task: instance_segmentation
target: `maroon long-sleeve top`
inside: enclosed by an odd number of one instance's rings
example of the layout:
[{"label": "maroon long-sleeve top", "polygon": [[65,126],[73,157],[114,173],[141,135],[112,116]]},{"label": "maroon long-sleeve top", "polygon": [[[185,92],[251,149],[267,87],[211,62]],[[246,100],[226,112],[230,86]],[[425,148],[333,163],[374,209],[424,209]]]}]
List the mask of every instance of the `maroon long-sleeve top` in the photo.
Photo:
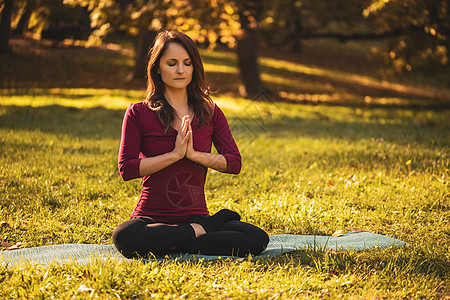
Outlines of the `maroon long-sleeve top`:
[{"label": "maroon long-sleeve top", "polygon": [[[177,224],[185,222],[188,216],[192,214],[198,214],[209,215],[205,200],[204,187],[208,168],[184,158],[157,172],[143,177],[143,186],[138,203],[131,216],[151,216],[155,221],[170,224]],[[170,152],[174,149],[177,131],[171,128],[166,134],[156,112],[148,108],[144,102],[130,104],[125,114],[122,127],[122,135],[119,152],[118,165],[121,177],[125,180],[129,180],[140,177],[139,172],[140,159],[147,157],[152,157]],[[238,174],[241,168],[241,156],[231,133],[226,117],[218,106],[214,103],[214,112],[211,119],[206,124],[199,128],[197,119],[192,120],[193,142],[193,150],[211,153],[212,143],[216,147],[217,151],[225,157],[227,164],[225,173]]]}]

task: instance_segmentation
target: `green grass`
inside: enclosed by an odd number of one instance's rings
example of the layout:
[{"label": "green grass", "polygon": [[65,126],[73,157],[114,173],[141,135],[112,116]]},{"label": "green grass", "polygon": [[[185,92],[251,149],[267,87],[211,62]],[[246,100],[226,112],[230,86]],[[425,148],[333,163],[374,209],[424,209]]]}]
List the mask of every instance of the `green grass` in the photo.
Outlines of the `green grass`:
[{"label": "green grass", "polygon": [[[27,264],[0,268],[0,298],[159,298],[247,298],[251,299],[334,298],[370,298],[447,299],[450,295],[450,234],[449,185],[450,113],[447,109],[413,108],[403,104],[419,101],[394,91],[402,103],[401,107],[361,105],[337,106],[248,101],[231,94],[214,95],[214,99],[224,110],[243,156],[243,169],[239,176],[226,175],[209,170],[206,187],[208,207],[212,213],[226,207],[238,211],[244,220],[264,228],[270,235],[283,233],[328,235],[338,230],[351,231],[353,227],[398,238],[409,243],[408,247],[366,251],[330,252],[319,249],[306,249],[269,259],[220,260],[211,262],[185,262],[95,261],[87,266],[71,263],[38,267]],[[145,95],[144,90],[124,89],[109,90],[105,79],[98,85],[104,89],[89,88],[94,72],[74,89],[62,84],[58,87],[38,83],[39,89],[19,81],[0,92],[0,238],[12,244],[20,242],[26,247],[67,243],[93,243],[110,244],[113,227],[128,219],[139,195],[140,181],[122,182],[117,171],[117,155],[123,114],[129,103],[141,101]],[[364,95],[341,82],[355,78],[353,72],[317,74],[317,78],[305,78],[300,63],[285,66],[272,74],[285,79],[281,83],[290,94],[318,93],[314,87],[336,75],[353,74],[325,87],[340,100],[348,93]],[[227,52],[204,53],[209,73],[236,79],[234,60]],[[263,66],[273,69],[271,59],[264,59]],[[303,83],[296,88],[289,80]],[[320,72],[316,66],[304,66]],[[264,76],[272,76],[267,68]],[[376,88],[381,98],[383,90]]]},{"label": "green grass", "polygon": [[[239,144],[243,148],[244,166],[240,176],[229,176],[210,171],[207,183],[207,200],[212,213],[225,206],[239,212],[244,220],[262,227],[270,234],[288,233],[299,234],[330,234],[337,230],[349,231],[354,227],[399,238],[412,244],[404,249],[373,250],[364,252],[332,253],[310,249],[272,259],[258,260],[181,263],[97,262],[89,266],[70,264],[62,266],[35,267],[29,266],[1,268],[2,296],[43,297],[52,295],[63,298],[73,295],[88,297],[91,293],[77,291],[81,283],[93,289],[94,296],[114,298],[116,293],[123,298],[175,295],[188,297],[277,298],[336,296],[355,297],[364,294],[370,297],[417,298],[439,297],[449,292],[448,271],[450,266],[448,221],[450,217],[448,200],[449,144],[448,112],[400,109],[328,107],[293,104],[277,104],[270,115],[264,113],[265,105],[223,96],[216,99],[227,115]],[[101,90],[61,90],[55,95],[3,95],[0,110],[1,160],[0,186],[2,226],[0,235],[9,243],[22,242],[24,247],[66,243],[111,243],[111,232],[116,225],[126,220],[134,207],[139,190],[139,181],[122,182],[117,172],[116,160],[122,116],[128,102],[139,101],[139,93],[113,92],[108,96]]]}]

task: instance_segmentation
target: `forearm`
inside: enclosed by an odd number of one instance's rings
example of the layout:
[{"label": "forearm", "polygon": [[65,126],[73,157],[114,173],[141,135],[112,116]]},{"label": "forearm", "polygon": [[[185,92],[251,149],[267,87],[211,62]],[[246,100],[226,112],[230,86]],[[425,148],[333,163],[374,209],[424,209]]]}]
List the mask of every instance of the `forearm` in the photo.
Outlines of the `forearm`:
[{"label": "forearm", "polygon": [[187,158],[206,167],[208,167],[216,170],[221,172],[225,172],[227,169],[227,162],[224,156],[220,154],[215,154],[203,152],[195,151],[192,155],[187,156]]},{"label": "forearm", "polygon": [[167,153],[153,157],[149,157],[141,159],[139,167],[139,172],[140,176],[147,176],[157,172],[176,162],[182,158],[180,155],[172,151],[172,152]]}]

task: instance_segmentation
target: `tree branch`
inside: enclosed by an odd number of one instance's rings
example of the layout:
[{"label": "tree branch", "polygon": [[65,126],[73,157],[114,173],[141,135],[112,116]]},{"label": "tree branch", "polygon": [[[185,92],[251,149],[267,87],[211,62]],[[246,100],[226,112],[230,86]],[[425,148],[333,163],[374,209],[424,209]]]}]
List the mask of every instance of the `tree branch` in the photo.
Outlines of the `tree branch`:
[{"label": "tree branch", "polygon": [[407,27],[394,29],[389,31],[381,32],[373,32],[359,33],[345,34],[333,32],[317,33],[312,32],[300,34],[299,37],[302,39],[327,38],[333,38],[338,40],[342,42],[349,40],[367,40],[380,39],[397,36],[418,31],[423,30],[423,27],[411,25]]}]

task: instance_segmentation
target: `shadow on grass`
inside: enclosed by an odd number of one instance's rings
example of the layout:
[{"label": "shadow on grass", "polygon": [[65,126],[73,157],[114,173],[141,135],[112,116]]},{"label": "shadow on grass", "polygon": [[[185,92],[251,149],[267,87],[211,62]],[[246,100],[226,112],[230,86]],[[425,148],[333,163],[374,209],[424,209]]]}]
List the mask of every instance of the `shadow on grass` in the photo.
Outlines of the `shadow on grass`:
[{"label": "shadow on grass", "polygon": [[427,123],[424,120],[423,123],[408,118],[402,119],[399,117],[395,122],[385,123],[382,119],[377,120],[375,115],[373,120],[366,120],[362,118],[347,121],[334,119],[322,114],[316,112],[311,114],[311,117],[300,117],[280,116],[260,121],[259,119],[248,116],[238,116],[239,122],[233,122],[233,118],[230,118],[231,128],[238,132],[240,137],[245,137],[246,132],[254,136],[263,135],[270,138],[280,138],[287,139],[305,137],[316,139],[334,139],[350,141],[370,140],[388,142],[393,144],[406,145],[414,143],[425,144],[435,144],[450,145],[449,125],[442,121],[438,121]]},{"label": "shadow on grass", "polygon": [[[310,117],[293,117],[282,115],[263,119],[244,114],[228,117],[230,126],[236,139],[254,139],[261,135],[268,137],[287,139],[305,137],[316,139],[336,139],[349,141],[370,140],[382,140],[393,144],[406,145],[410,144],[449,145],[449,126],[441,121],[418,123],[412,117],[387,116],[388,119],[396,118],[394,122],[383,124],[381,116],[373,115],[372,119],[356,118],[348,120],[339,120],[318,112],[313,112]],[[66,135],[84,138],[120,139],[122,121],[125,109],[110,109],[100,106],[89,108],[78,108],[69,106],[55,105],[33,107],[29,106],[5,105],[0,107],[3,111],[0,117],[0,128],[18,130],[40,131],[60,135]]]},{"label": "shadow on grass", "polygon": [[[373,86],[357,83],[343,79],[335,79],[331,77],[289,71],[272,68],[273,72],[267,72],[262,75],[265,80],[267,86],[271,92],[270,96],[274,102],[281,102],[314,105],[322,105],[352,107],[397,108],[414,109],[450,109],[450,96],[442,95],[431,92],[421,91],[423,90],[410,91],[405,87],[392,88],[379,86]],[[237,74],[227,72],[213,71],[209,71],[207,74],[213,93],[229,93],[235,96],[241,85]]]},{"label": "shadow on grass", "polygon": [[64,136],[68,136],[91,139],[120,139],[121,129],[121,124],[125,110],[107,109],[103,107],[83,108],[79,108],[56,105],[34,107],[26,106],[6,105],[8,106],[0,106],[0,110],[4,110],[0,116],[0,128],[5,129],[17,130],[36,131]]},{"label": "shadow on grass", "polygon": [[12,42],[14,52],[9,54],[0,56],[0,88],[59,88],[63,87],[72,88],[110,88],[141,89],[145,88],[144,80],[129,81],[125,80],[131,71],[131,57],[116,51],[100,48],[85,48],[81,47],[59,48],[52,48],[44,47],[32,40],[23,40],[19,39]]},{"label": "shadow on grass", "polygon": [[48,96],[52,98],[58,98],[74,100],[87,100],[91,102],[93,97],[113,96],[123,98],[127,100],[134,101],[137,99],[145,99],[145,91],[141,90],[106,89],[88,88],[17,88],[15,89],[10,89],[0,90],[0,95],[9,96],[25,96],[29,97],[42,96]]},{"label": "shadow on grass", "polygon": [[[261,71],[269,77],[273,75],[291,80],[298,81],[298,84],[294,85],[285,84],[284,88],[293,89],[298,88],[302,83],[311,81],[322,84],[325,86],[329,86],[328,90],[331,88],[351,93],[358,94],[362,96],[385,97],[390,97],[415,98],[433,100],[441,100],[450,101],[450,93],[447,91],[439,93],[398,84],[393,84],[388,82],[384,82],[365,76],[354,73],[349,73],[320,68],[310,67],[302,65],[295,65],[290,68],[283,68],[283,61],[279,61],[280,67],[278,68],[262,63],[261,66]],[[294,68],[298,68],[298,71],[294,71]]]}]

